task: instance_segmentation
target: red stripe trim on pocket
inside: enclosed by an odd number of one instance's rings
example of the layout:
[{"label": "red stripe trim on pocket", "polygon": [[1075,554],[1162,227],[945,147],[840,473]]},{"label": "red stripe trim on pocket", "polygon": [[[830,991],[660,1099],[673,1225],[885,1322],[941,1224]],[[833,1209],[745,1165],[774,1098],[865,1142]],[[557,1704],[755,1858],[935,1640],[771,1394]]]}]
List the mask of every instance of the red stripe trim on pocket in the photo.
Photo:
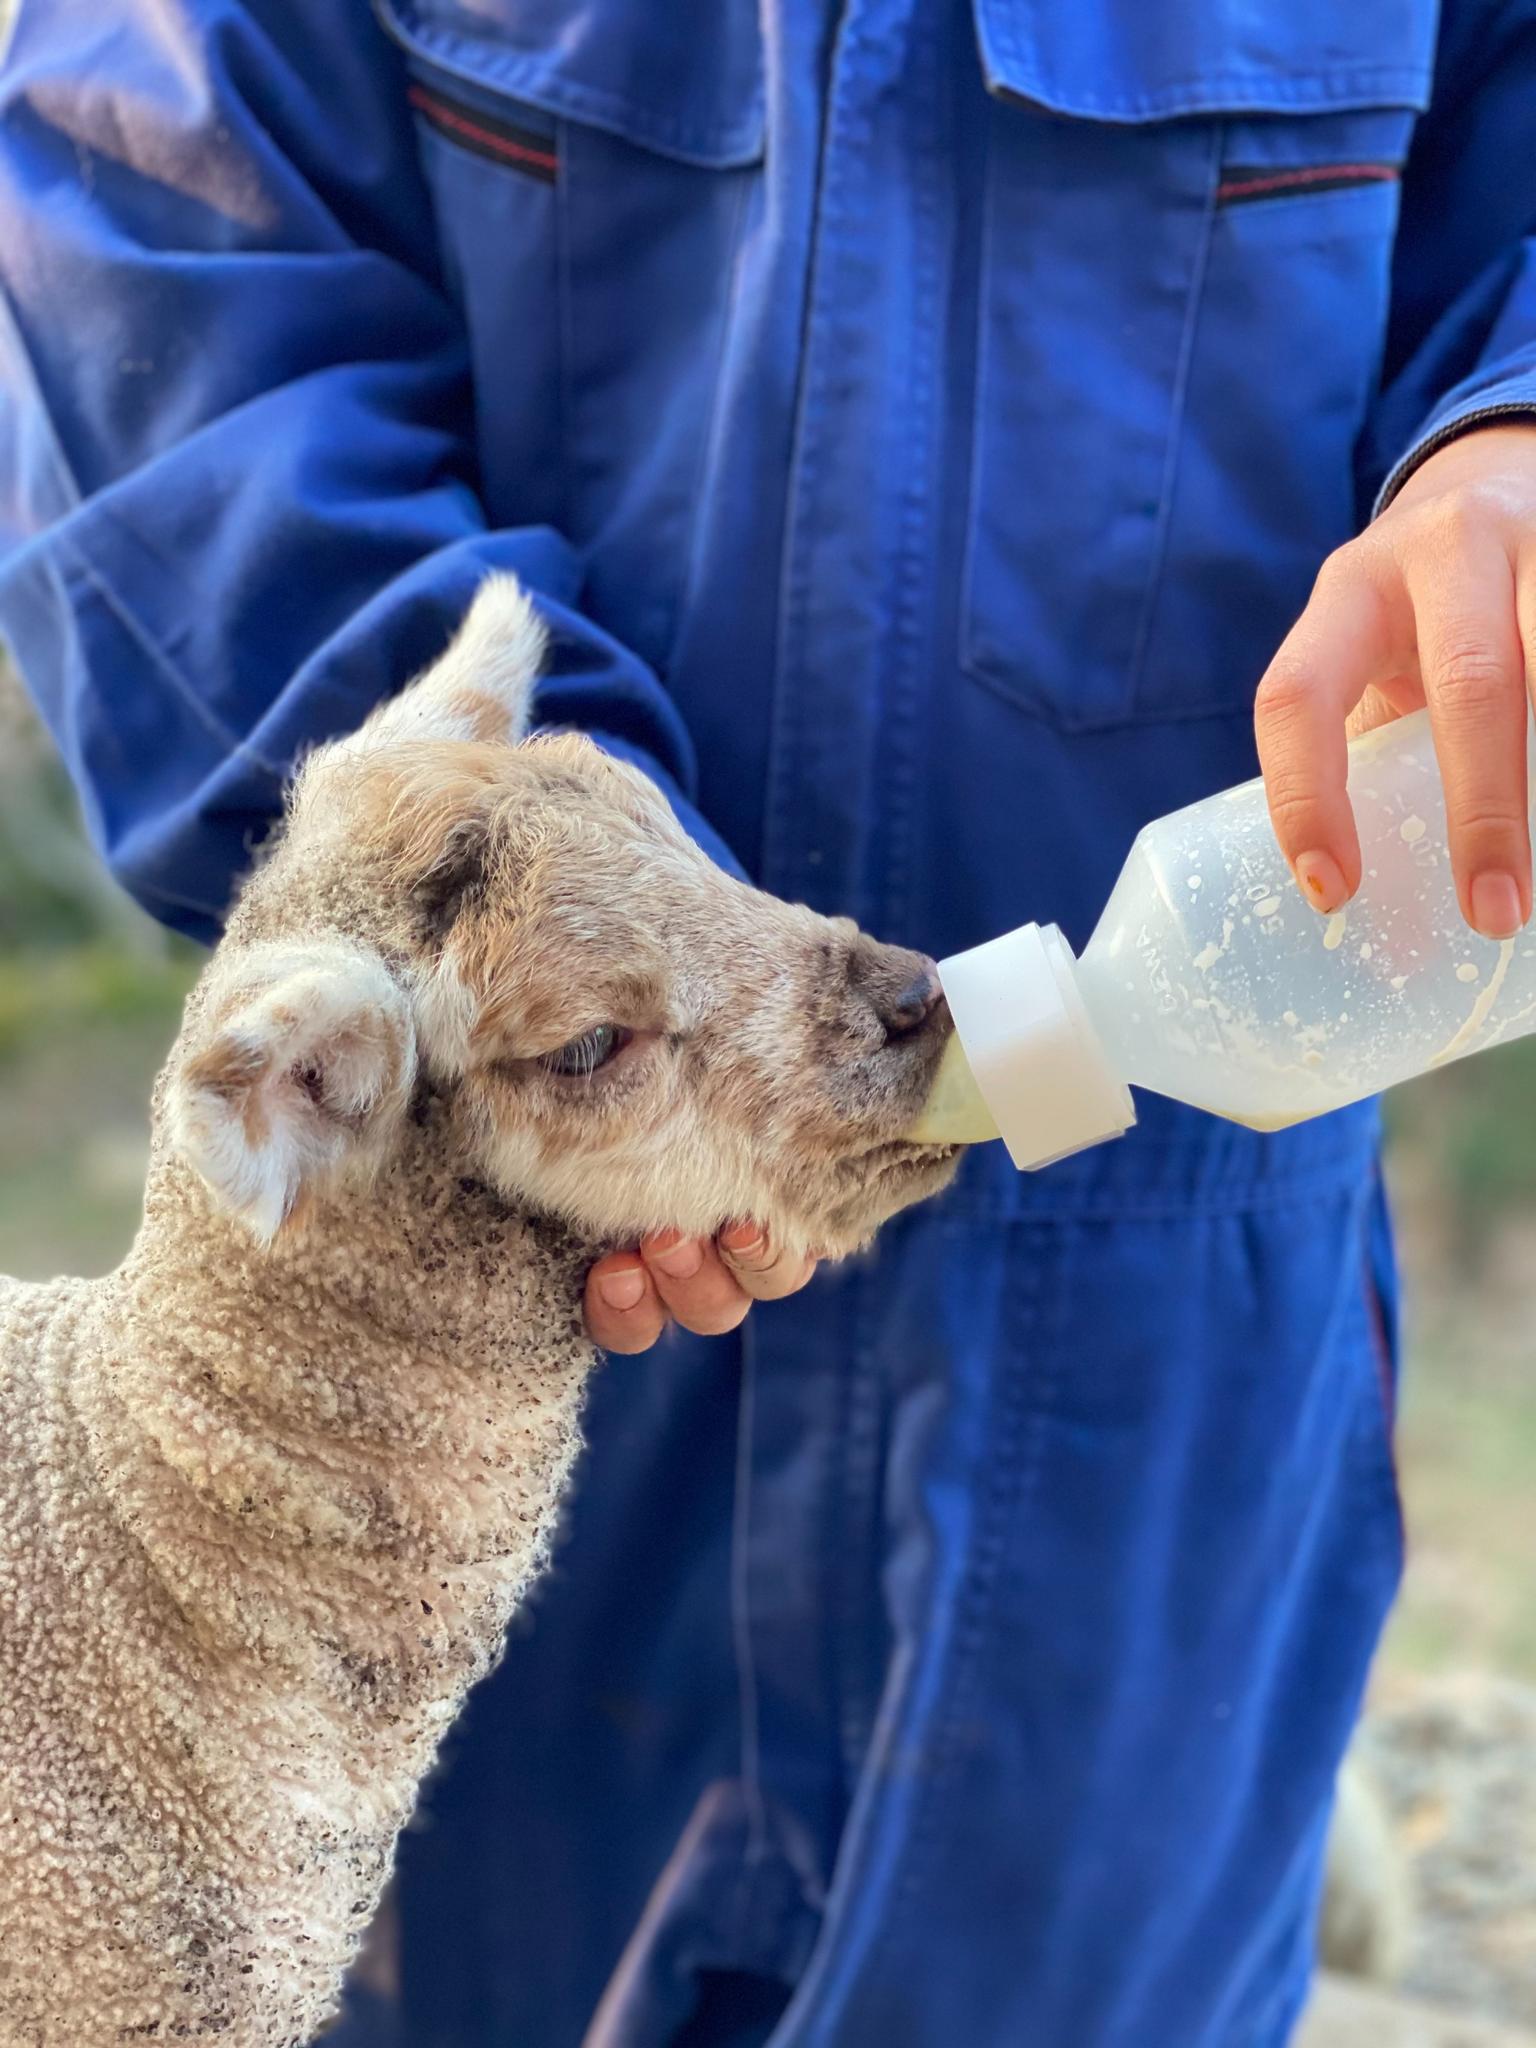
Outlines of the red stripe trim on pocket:
[{"label": "red stripe trim on pocket", "polygon": [[1352,162],[1317,166],[1228,168],[1217,189],[1217,203],[1226,205],[1303,193],[1311,194],[1398,181],[1401,167],[1397,164]]},{"label": "red stripe trim on pocket", "polygon": [[433,128],[471,152],[519,169],[546,182],[554,182],[558,169],[558,158],[552,139],[456,104],[417,84],[408,88],[408,101]]}]

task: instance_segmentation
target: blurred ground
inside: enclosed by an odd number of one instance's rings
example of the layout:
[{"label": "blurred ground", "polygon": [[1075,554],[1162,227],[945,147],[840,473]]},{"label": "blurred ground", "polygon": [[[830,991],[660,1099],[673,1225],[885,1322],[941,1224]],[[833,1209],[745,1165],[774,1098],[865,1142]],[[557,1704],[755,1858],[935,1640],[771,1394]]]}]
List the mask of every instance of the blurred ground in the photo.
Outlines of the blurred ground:
[{"label": "blurred ground", "polygon": [[[1407,1588],[1378,1665],[1366,1746],[1412,1871],[1418,1905],[1403,1990],[1430,2008],[1388,2007],[1343,1988],[1323,1991],[1303,2048],[1536,2048],[1536,2041],[1476,2030],[1472,2021],[1536,2028],[1536,1343],[1536,1041],[1431,1076],[1393,1101],[1391,1167],[1410,1302],[1399,1444],[1412,1548]],[[150,1087],[199,959],[123,904],[83,848],[64,786],[41,736],[0,677],[0,1271],[29,1276],[106,1270],[126,1246],[138,1214]]]},{"label": "blurred ground", "polygon": [[1340,1980],[1320,1984],[1294,2048],[1536,2048],[1536,2036],[1492,2023],[1447,2014],[1444,2009]]}]

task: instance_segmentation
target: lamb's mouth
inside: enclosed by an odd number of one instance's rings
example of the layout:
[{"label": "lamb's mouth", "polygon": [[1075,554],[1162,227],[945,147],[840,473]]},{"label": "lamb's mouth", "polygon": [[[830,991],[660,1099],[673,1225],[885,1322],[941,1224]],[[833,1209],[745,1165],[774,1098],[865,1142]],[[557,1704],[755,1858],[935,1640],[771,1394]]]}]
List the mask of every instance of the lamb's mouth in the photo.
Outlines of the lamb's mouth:
[{"label": "lamb's mouth", "polygon": [[821,1248],[824,1256],[839,1257],[869,1240],[879,1225],[898,1211],[941,1190],[949,1181],[963,1146],[894,1140],[880,1143],[841,1161],[838,1170],[842,1191],[824,1217],[828,1235]]},{"label": "lamb's mouth", "polygon": [[936,1173],[954,1162],[964,1148],[958,1144],[920,1142],[899,1138],[878,1143],[841,1162],[844,1174],[864,1187],[871,1188],[887,1183]]}]

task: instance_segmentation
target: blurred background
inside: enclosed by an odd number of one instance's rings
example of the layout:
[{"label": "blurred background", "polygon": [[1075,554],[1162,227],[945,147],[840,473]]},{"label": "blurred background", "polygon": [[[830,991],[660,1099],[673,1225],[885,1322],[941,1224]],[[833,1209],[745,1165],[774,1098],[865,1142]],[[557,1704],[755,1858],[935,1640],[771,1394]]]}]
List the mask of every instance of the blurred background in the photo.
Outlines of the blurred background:
[{"label": "blurred background", "polygon": [[[1359,1853],[1391,1858],[1408,1902],[1378,1963],[1427,2018],[1341,1994],[1328,2048],[1457,2048],[1536,2039],[1536,1039],[1426,1079],[1392,1103],[1391,1168],[1409,1296],[1400,1442],[1411,1557],[1405,1593],[1379,1661],[1359,1763],[1386,1823],[1385,1846]],[[0,671],[0,1271],[27,1277],[101,1272],[117,1262],[137,1223],[150,1089],[201,956],[144,919],[109,883],[84,841],[65,779],[13,679]],[[1454,2031],[1440,2030],[1435,2012],[1457,2016]]]}]

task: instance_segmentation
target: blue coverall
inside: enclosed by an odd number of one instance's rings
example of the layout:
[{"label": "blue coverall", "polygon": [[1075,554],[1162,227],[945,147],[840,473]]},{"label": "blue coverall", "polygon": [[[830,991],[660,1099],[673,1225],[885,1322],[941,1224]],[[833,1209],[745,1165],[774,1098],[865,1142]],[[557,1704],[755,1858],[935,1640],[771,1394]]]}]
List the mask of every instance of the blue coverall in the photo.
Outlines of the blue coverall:
[{"label": "blue coverall", "polygon": [[[378,0],[24,0],[0,78],[0,622],[79,782],[93,834],[121,881],[168,923],[210,938],[297,748],[350,727],[437,651],[487,568],[512,568],[539,593],[558,640],[539,711],[649,765],[707,846],[771,888],[941,954],[1038,915],[1083,941],[1141,822],[1251,772],[1250,699],[1323,558],[1439,436],[1536,401],[1536,6],[1513,1],[1247,0]],[[1133,1136],[1032,1178],[979,1151],[952,1192],[727,1341],[676,1340],[598,1376],[586,1460],[552,1578],[456,1732],[401,1855],[402,1987],[392,2010],[358,1998],[347,2048],[647,2048],[1280,2048],[1304,1997],[1330,1787],[1401,1558],[1390,1444],[1394,1289],[1367,1108],[1267,1139],[1149,1099]]]}]

